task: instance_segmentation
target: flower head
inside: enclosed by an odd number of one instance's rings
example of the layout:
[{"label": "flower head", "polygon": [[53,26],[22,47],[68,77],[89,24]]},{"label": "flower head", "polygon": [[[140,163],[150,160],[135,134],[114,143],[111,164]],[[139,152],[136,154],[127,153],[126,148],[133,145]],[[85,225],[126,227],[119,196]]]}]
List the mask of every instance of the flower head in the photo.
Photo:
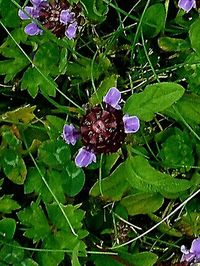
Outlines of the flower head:
[{"label": "flower head", "polygon": [[80,149],[75,159],[76,165],[80,167],[87,167],[91,163],[96,161],[96,155],[102,153],[112,153],[117,151],[122,145],[125,139],[127,134],[132,133],[136,133],[139,129],[140,125],[138,117],[134,116],[124,115],[119,104],[121,99],[121,95],[120,91],[116,87],[111,87],[103,99],[105,106],[103,109],[102,106],[96,106],[89,109],[84,116],[80,119],[80,127],[79,132],[75,129],[73,125],[65,125],[63,131],[63,137],[66,142],[70,144],[74,145],[79,137],[81,138],[84,147]]},{"label": "flower head", "polygon": [[196,0],[179,0],[178,4],[179,8],[183,9],[187,14],[192,8],[196,8]]},{"label": "flower head", "polygon": [[37,24],[40,24],[47,29],[53,32],[57,37],[61,37],[65,36],[69,39],[73,39],[76,38],[77,32],[80,27],[80,25],[82,18],[81,14],[81,9],[79,5],[74,6],[70,6],[68,2],[64,0],[58,2],[54,0],[54,1],[49,2],[46,0],[31,0],[32,6],[26,6],[23,11],[19,9],[18,16],[23,20],[31,20],[31,18],[35,19],[38,23],[32,22],[26,26],[25,31],[28,35],[36,35],[44,33]]},{"label": "flower head", "polygon": [[183,254],[181,258],[181,262],[185,262],[184,261],[188,262],[192,262],[197,263],[195,262],[200,262],[200,238],[196,238],[198,239],[194,239],[192,243],[191,248],[188,250],[183,244],[181,247],[181,251]]}]

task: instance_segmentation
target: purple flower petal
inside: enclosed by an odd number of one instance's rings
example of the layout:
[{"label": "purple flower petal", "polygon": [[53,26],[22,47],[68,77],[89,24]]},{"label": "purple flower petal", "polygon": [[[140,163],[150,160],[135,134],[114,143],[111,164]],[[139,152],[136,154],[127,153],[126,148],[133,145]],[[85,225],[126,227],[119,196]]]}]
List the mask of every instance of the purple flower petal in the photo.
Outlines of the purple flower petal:
[{"label": "purple flower petal", "polygon": [[71,39],[70,40],[75,38],[76,36],[77,26],[77,22],[73,22],[75,23],[70,24],[65,32],[65,35],[69,38],[67,39]]},{"label": "purple flower petal", "polygon": [[194,239],[191,246],[190,251],[190,252],[195,254],[195,256],[200,255],[200,238],[196,238],[198,239]]},{"label": "purple flower petal", "polygon": [[42,34],[43,31],[34,23],[31,23],[27,25],[24,30],[26,34],[32,36]]},{"label": "purple flower petal", "polygon": [[23,9],[27,12],[26,13],[27,13],[31,16],[30,17],[26,14],[25,15],[24,11],[20,10],[18,12],[19,17],[23,20],[31,19],[29,18],[32,17],[33,9],[35,8],[27,6]]},{"label": "purple flower petal", "polygon": [[135,133],[139,130],[140,126],[140,122],[137,116],[134,116],[124,115],[123,118],[124,127],[125,133]]},{"label": "purple flower petal", "polygon": [[33,5],[38,6],[44,3],[45,2],[47,2],[47,0],[30,0],[30,1]]},{"label": "purple flower petal", "polygon": [[192,8],[196,8],[196,0],[179,0],[178,4],[179,8],[183,9],[185,12],[189,12]]},{"label": "purple flower petal", "polygon": [[77,141],[79,137],[79,135],[77,129],[71,124],[69,125],[64,125],[63,132],[62,137],[63,135],[63,139],[67,142],[65,143],[70,144],[75,145],[75,144]]},{"label": "purple flower petal", "polygon": [[86,148],[81,148],[78,153],[75,159],[75,164],[79,167],[86,167],[93,162],[96,162],[96,155],[92,152],[85,149]]},{"label": "purple flower petal", "polygon": [[113,87],[112,88],[111,87],[105,96],[104,95],[103,101],[108,104],[114,108],[120,110],[118,109],[122,109],[121,108],[118,103],[119,103],[119,102],[121,99],[121,94],[119,90],[117,88]]},{"label": "purple flower petal", "polygon": [[62,10],[60,14],[60,22],[67,25],[69,23],[73,22],[75,15],[75,13],[71,12],[70,12],[69,8],[68,10]]},{"label": "purple flower petal", "polygon": [[193,261],[194,257],[195,259],[195,254],[191,253],[187,254],[183,254],[181,258],[180,262],[185,262],[183,261],[189,262]]}]

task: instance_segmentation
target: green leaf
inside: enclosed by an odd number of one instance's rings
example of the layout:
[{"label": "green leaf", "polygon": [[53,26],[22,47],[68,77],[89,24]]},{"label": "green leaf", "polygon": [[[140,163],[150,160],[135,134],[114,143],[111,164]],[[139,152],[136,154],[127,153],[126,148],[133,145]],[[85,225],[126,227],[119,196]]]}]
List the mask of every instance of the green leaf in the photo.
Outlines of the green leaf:
[{"label": "green leaf", "polygon": [[114,75],[110,76],[104,79],[101,83],[97,91],[97,94],[96,92],[92,94],[91,98],[89,99],[91,100],[89,100],[92,105],[100,104],[102,102],[103,98],[108,91],[111,87],[116,87],[117,80],[118,76],[117,75]]},{"label": "green leaf", "polygon": [[36,204],[37,203],[32,202],[30,206],[21,211],[18,212],[18,217],[21,223],[27,227],[27,228],[24,234],[26,237],[31,238],[35,241],[43,240],[47,237],[50,232],[49,224],[41,207]]},{"label": "green leaf", "polygon": [[12,241],[12,242],[7,243],[13,245],[11,246],[5,244],[1,247],[0,251],[1,261],[6,263],[4,264],[7,265],[16,265],[22,261],[23,261],[24,255],[24,251],[21,247],[16,241]]},{"label": "green leaf", "polygon": [[[187,123],[192,124],[200,124],[200,107],[199,109],[200,103],[200,96],[199,96],[195,94],[186,94],[174,105],[175,107]],[[175,110],[172,108],[168,108],[161,113],[163,113],[170,117],[171,117],[177,121],[182,122],[182,120]]]},{"label": "green leaf", "polygon": [[160,194],[156,193],[135,193],[137,194],[127,196],[121,200],[121,204],[127,209],[129,215],[146,214],[153,212],[159,209],[162,205],[164,201],[164,199]]},{"label": "green leaf", "polygon": [[41,89],[41,91],[50,96],[55,96],[56,92],[56,84],[52,78],[48,75],[45,75],[50,82],[49,82],[34,68],[30,68],[30,67],[24,72],[21,86],[21,88],[22,90],[27,89],[29,94],[34,98],[37,96],[39,89]]},{"label": "green leaf", "polygon": [[145,36],[149,38],[153,38],[159,34],[163,29],[165,24],[165,19],[166,15],[165,6],[162,4],[158,4],[160,3],[152,5],[149,7],[148,7],[144,15],[142,22],[142,29]]},{"label": "green leaf", "polygon": [[200,19],[198,19],[200,18],[196,19],[194,23],[191,26],[189,31],[189,35],[191,43],[192,48],[193,48],[198,55],[200,55]]},{"label": "green leaf", "polygon": [[[165,222],[162,222],[158,227],[158,228],[161,232],[170,236],[179,237],[179,238],[182,237],[182,233]],[[157,223],[161,221],[163,219],[159,217],[152,213],[150,214],[148,214],[152,221],[156,222]]]},{"label": "green leaf", "polygon": [[2,120],[9,120],[10,122],[17,123],[23,122],[23,123],[27,124],[32,121],[35,117],[34,113],[36,106],[33,106],[27,105],[16,109],[15,110],[4,113],[1,117]]},{"label": "green leaf", "polygon": [[82,57],[76,60],[76,62],[69,62],[66,72],[67,75],[71,77],[74,77],[76,82],[85,82],[91,80],[91,76],[93,76],[94,80],[97,80],[100,76],[101,75],[107,71],[110,66],[110,61],[106,58],[101,55],[94,61],[93,63],[91,59],[85,57],[85,58]]},{"label": "green leaf", "polygon": [[44,163],[48,166],[57,169],[61,169],[63,165],[64,166],[67,165],[71,158],[70,150],[69,145],[68,145],[62,140],[50,140],[43,142],[38,151],[39,155],[39,161],[43,162]]},{"label": "green leaf", "polygon": [[175,128],[175,134],[174,134],[168,138],[167,139],[163,144],[162,142],[162,148],[159,153],[160,157],[163,161],[163,165],[172,168],[181,168],[185,166],[188,172],[190,170],[190,166],[194,166],[194,158],[192,145],[190,136],[186,133],[188,132],[183,132],[177,128]]},{"label": "green leaf", "polygon": [[156,263],[158,258],[156,254],[149,252],[144,252],[131,254],[126,252],[120,251],[119,252],[120,257],[121,257],[130,263],[134,262],[134,266],[152,266]]},{"label": "green leaf", "polygon": [[[14,44],[13,39],[11,43],[9,36],[5,43],[0,47],[0,54],[4,56],[5,58],[4,60],[0,61],[0,75],[5,75],[4,82],[6,83],[14,79],[17,74],[22,71],[25,67],[29,65],[29,62],[20,49]],[[17,30],[13,31],[12,30],[11,35],[15,38],[16,33],[18,35],[17,38],[19,43],[22,39],[23,42],[25,37],[24,38],[25,33],[21,30]],[[7,10],[6,13],[7,15]]]},{"label": "green leaf", "polygon": [[65,125],[65,120],[60,118],[56,116],[49,115],[46,117],[47,121],[45,122],[45,126],[49,135],[51,139],[57,139],[61,134],[63,129],[64,123]]},{"label": "green leaf", "polygon": [[158,44],[160,48],[166,52],[184,52],[186,50],[190,49],[190,43],[185,40],[176,38],[166,37],[160,37],[158,40]]},{"label": "green leaf", "polygon": [[143,92],[130,96],[126,102],[124,108],[124,112],[129,114],[138,116],[141,120],[148,121],[152,120],[154,116],[154,113],[162,111],[171,106],[172,104],[180,99],[184,93],[184,89],[181,85],[171,82],[164,82],[155,84],[151,85],[148,85]]},{"label": "green leaf", "polygon": [[72,197],[78,194],[82,189],[84,185],[85,181],[85,176],[84,171],[80,168],[76,166],[74,162],[69,161],[66,165],[63,172],[62,173],[62,177],[64,181],[63,187],[64,191],[68,196]]},{"label": "green leaf", "polygon": [[20,207],[20,206],[16,201],[12,199],[12,195],[5,195],[1,197],[0,200],[0,212],[9,214],[10,213],[15,210],[19,209]]},{"label": "green leaf", "polygon": [[85,9],[86,17],[94,23],[100,23],[104,21],[106,17],[107,11],[108,13],[108,8],[106,3],[102,0],[81,0],[81,2],[83,5]]},{"label": "green leaf", "polygon": [[5,148],[2,153],[3,160],[2,163],[3,169],[5,174],[13,183],[18,184],[20,185],[24,183],[27,173],[27,171],[26,166],[24,161],[21,157],[19,153],[13,149],[10,148],[10,149]]},{"label": "green leaf", "polygon": [[[18,15],[18,8],[10,1],[8,1],[0,0],[0,16],[2,20],[2,22],[6,25],[4,26],[15,28],[15,27],[19,27],[20,23],[20,19]],[[19,0],[15,1],[18,2],[18,1]]]},{"label": "green leaf", "polygon": [[14,219],[10,218],[3,218],[0,222],[0,235],[4,237],[4,239],[12,239],[14,235],[16,228],[16,223]]},{"label": "green leaf", "polygon": [[125,165],[127,173],[126,176],[127,181],[129,182],[132,187],[138,189],[139,191],[150,192],[158,192],[162,194],[169,193],[176,193],[184,191],[191,187],[191,183],[187,180],[174,178],[167,174],[162,173],[152,167],[149,163],[144,157],[140,156],[136,156],[134,157],[130,157],[126,160]]},{"label": "green leaf", "polygon": [[[124,193],[128,188],[129,185],[127,181],[126,182],[127,171],[126,167],[124,163],[121,163],[111,175],[103,179],[101,184],[102,188],[103,196],[102,196],[104,200],[111,201],[116,201],[120,200]],[[91,189],[90,191],[90,195],[96,197],[101,195],[99,187],[100,185],[98,180]]]}]

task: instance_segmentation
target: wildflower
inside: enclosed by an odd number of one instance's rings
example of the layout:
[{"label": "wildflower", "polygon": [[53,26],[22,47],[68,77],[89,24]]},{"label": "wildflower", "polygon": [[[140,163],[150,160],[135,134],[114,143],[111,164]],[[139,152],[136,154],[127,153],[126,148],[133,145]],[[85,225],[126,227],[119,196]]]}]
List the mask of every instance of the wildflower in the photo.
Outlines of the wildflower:
[{"label": "wildflower", "polygon": [[188,250],[183,244],[181,247],[181,251],[183,254],[181,260],[181,262],[185,262],[183,261],[189,262],[193,262],[195,263],[200,262],[200,238],[196,238],[198,239],[194,239],[192,243],[191,248]]},{"label": "wildflower", "polygon": [[135,116],[124,115],[119,104],[121,99],[121,95],[120,91],[116,87],[111,87],[103,99],[104,104],[104,108],[100,106],[96,106],[87,111],[85,115],[81,118],[80,123],[80,127],[79,131],[72,125],[65,125],[63,131],[63,139],[69,144],[74,145],[80,136],[82,142],[84,146],[79,151],[75,159],[76,165],[80,167],[87,167],[91,163],[96,161],[96,155],[102,153],[112,153],[117,151],[122,145],[124,141],[127,134],[131,133],[135,133],[139,130],[140,124],[139,119]]},{"label": "wildflower", "polygon": [[23,11],[19,9],[18,16],[23,20],[31,20],[31,17],[38,22],[38,24],[33,21],[25,27],[25,33],[31,36],[36,35],[42,34],[43,30],[37,25],[39,24],[43,25],[47,29],[53,32],[57,37],[61,37],[65,36],[69,39],[73,39],[76,38],[77,33],[80,26],[81,21],[83,18],[80,13],[81,9],[79,5],[74,6],[70,6],[68,2],[64,0],[57,2],[56,0],[49,2],[46,0],[31,0],[32,6],[26,6]]},{"label": "wildflower", "polygon": [[188,13],[192,8],[196,8],[196,0],[179,0],[178,4],[179,8],[183,9],[184,11]]}]

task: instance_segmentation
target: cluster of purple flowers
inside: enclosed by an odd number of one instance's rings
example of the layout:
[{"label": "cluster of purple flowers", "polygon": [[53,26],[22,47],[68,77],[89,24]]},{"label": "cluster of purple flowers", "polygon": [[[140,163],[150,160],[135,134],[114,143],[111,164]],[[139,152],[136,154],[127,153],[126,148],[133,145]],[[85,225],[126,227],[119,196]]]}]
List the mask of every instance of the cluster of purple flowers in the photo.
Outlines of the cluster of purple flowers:
[{"label": "cluster of purple flowers", "polygon": [[196,0],[179,0],[178,4],[179,8],[183,9],[185,12],[189,12],[192,8],[196,8]]},{"label": "cluster of purple flowers", "polygon": [[[50,3],[46,0],[30,0],[33,6],[25,6],[24,11],[20,10],[18,11],[19,16],[22,20],[31,20],[31,22],[25,27],[25,33],[31,36],[36,35],[42,34],[43,30],[38,26],[41,24],[47,29],[53,32],[57,37],[61,37],[65,36],[69,39],[73,39],[76,37],[80,22],[82,17],[80,14],[81,9],[78,5],[74,7],[70,6],[70,4],[66,1],[62,0],[58,2],[54,1]],[[36,20],[32,22],[31,18]],[[39,23],[34,22],[36,21]]]},{"label": "cluster of purple flowers", "polygon": [[131,133],[135,133],[139,130],[140,124],[138,117],[135,116],[123,115],[121,108],[119,103],[121,99],[121,95],[120,91],[116,87],[111,87],[108,92],[103,99],[105,106],[103,109],[101,106],[96,106],[92,108],[86,113],[81,120],[80,125],[80,130],[77,130],[72,124],[68,125],[64,125],[62,137],[67,142],[65,143],[74,145],[81,136],[83,147],[79,151],[75,158],[75,162],[78,167],[86,167],[93,162],[96,162],[96,155],[100,153],[109,153],[116,152],[122,145],[127,134]]},{"label": "cluster of purple flowers", "polygon": [[196,238],[198,239],[194,239],[193,241],[190,249],[187,249],[183,244],[181,247],[181,251],[183,254],[181,260],[181,262],[189,262],[191,266],[194,265],[196,265],[196,263],[200,262],[200,238]]}]

